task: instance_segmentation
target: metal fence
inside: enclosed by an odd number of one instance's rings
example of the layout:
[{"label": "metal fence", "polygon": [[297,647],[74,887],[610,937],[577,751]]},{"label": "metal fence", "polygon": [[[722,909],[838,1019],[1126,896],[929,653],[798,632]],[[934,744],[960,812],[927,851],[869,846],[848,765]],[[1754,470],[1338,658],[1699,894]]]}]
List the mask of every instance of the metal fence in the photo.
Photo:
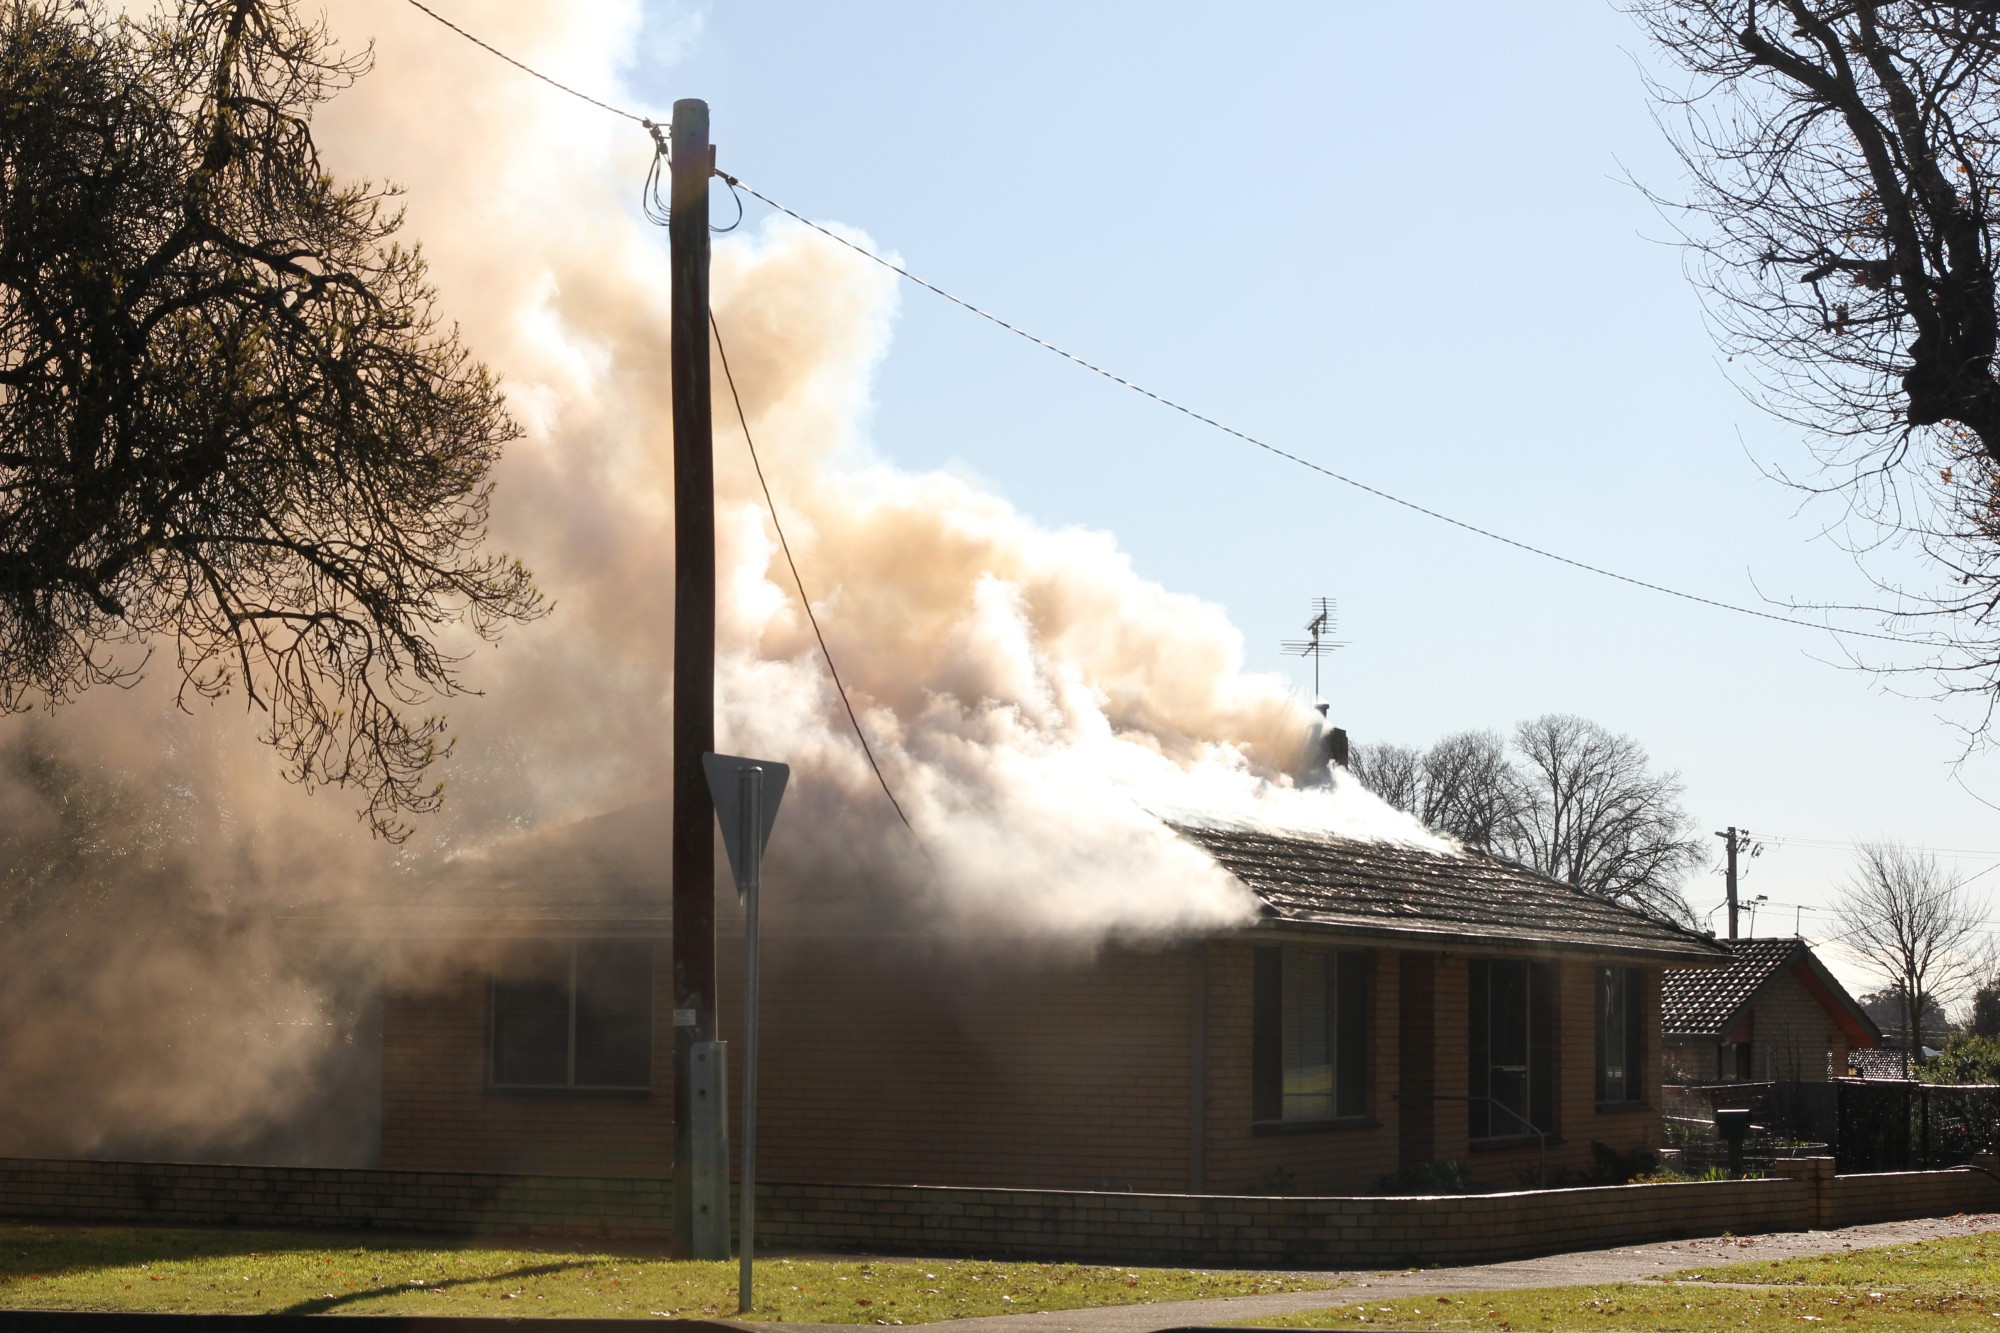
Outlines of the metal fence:
[{"label": "metal fence", "polygon": [[1844,1079],[1827,1082],[1742,1082],[1692,1086],[1670,1085],[1663,1088],[1666,1146],[1674,1150],[1681,1170],[1697,1175],[1728,1162],[1727,1147],[1715,1133],[1715,1110],[1741,1108],[1751,1111],[1751,1130],[1743,1148],[1746,1168],[1765,1171],[1783,1157],[1834,1155],[1840,1173],[1941,1168],[1965,1164],[1977,1153],[2000,1148],[2000,1085],[1928,1085],[1912,1081]]}]

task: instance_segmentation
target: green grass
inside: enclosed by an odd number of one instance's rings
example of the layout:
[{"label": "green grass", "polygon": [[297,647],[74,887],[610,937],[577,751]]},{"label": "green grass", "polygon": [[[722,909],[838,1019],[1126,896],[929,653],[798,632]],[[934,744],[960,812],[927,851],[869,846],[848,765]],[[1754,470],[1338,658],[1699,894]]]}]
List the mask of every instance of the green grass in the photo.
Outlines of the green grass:
[{"label": "green grass", "polygon": [[1647,1282],[1370,1301],[1243,1322],[1263,1327],[1457,1329],[1570,1330],[1793,1330],[1819,1323],[1854,1330],[1975,1329],[2000,1330],[2000,1232],[1985,1235],[1854,1251],[1817,1257],[1701,1267]]},{"label": "green grass", "polygon": [[[0,1308],[205,1313],[379,1313],[443,1315],[736,1317],[737,1265],[733,1262],[697,1263],[556,1246],[523,1248],[369,1240],[338,1243],[311,1234],[75,1227],[0,1226]],[[1326,1284],[1286,1275],[975,1261],[828,1261],[776,1257],[756,1263],[757,1318],[798,1322],[910,1324],[962,1317],[1310,1289]]]}]

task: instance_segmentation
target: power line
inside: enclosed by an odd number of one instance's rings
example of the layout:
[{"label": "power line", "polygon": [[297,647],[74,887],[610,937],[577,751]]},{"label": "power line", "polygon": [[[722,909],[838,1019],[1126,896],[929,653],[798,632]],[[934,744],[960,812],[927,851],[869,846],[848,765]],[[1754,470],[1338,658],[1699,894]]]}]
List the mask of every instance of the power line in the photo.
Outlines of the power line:
[{"label": "power line", "polygon": [[[719,330],[711,312],[709,320],[717,351],[767,507],[797,590],[834,684],[863,751],[888,800],[903,823],[914,834],[911,822],[890,788],[861,727],[822,632],[780,522],[728,362]],[[659,162],[670,154],[661,124],[651,119],[622,109],[565,84],[506,54],[417,0],[407,2],[459,36],[523,72],[571,96],[646,127],[657,150],[647,185],[648,202],[658,195],[656,178]],[[657,220],[664,224],[667,210],[661,206]]]},{"label": "power line", "polygon": [[915,836],[914,827],[890,788],[861,727],[818,622],[781,524],[759,459],[716,321],[710,311],[709,321],[719,358],[771,519],[803,606],[834,684],[858,741],[885,795],[906,827]]},{"label": "power line", "polygon": [[1929,647],[1941,646],[1930,641],[1892,634],[1839,628],[1705,597],[1587,563],[1461,520],[1358,480],[1272,444],[1126,378],[1018,326],[868,250],[778,202],[733,175],[718,171],[719,178],[841,245],[974,314],[1089,371],[1187,417],[1280,458],[1378,498],[1446,524],[1534,555],[1626,584],[1709,607],[1774,622],[1860,638]]},{"label": "power line", "polygon": [[[1851,840],[1792,837],[1759,833],[1756,837],[1758,841],[1777,846],[1787,846],[1815,850],[1857,850],[1870,844]],[[1948,856],[1963,856],[2000,859],[2000,851],[1975,849],[1945,848],[1903,843],[1904,850]]]},{"label": "power line", "polygon": [[[945,300],[1091,372],[1200,423],[1282,459],[1390,503],[1467,532],[1559,564],[1684,601],[1771,622],[1864,639],[1933,648],[1943,646],[1934,641],[1893,634],[1834,627],[1690,593],[1585,562],[1448,515],[1363,482],[1270,443],[1135,382],[1035,334],[858,245],[723,171],[714,173],[733,189],[741,189],[766,205]],[[655,130],[654,122],[569,87],[493,47],[416,0],[409,3],[469,41],[533,77],[600,108]]]},{"label": "power line", "polygon": [[407,0],[411,5],[451,31],[525,73],[563,92],[599,108],[650,128],[655,124],[651,119],[622,109],[563,83],[508,55],[435,11],[419,0]]}]

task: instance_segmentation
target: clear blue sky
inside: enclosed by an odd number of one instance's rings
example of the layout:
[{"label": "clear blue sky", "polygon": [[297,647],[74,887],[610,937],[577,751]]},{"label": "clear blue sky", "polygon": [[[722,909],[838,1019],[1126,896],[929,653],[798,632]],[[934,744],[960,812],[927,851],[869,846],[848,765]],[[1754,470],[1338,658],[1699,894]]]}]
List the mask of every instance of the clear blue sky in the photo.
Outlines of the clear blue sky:
[{"label": "clear blue sky", "polygon": [[[1326,466],[1468,521],[1645,579],[1726,600],[1868,601],[1869,584],[1821,529],[1840,515],[1764,478],[1759,465],[1805,468],[1805,441],[1746,402],[1716,355],[1667,230],[1622,172],[1670,192],[1679,178],[1643,96],[1639,32],[1609,5],[1432,7],[1420,25],[1395,8],[1316,4],[658,5],[633,59],[629,95],[661,114],[677,96],[709,100],[721,166],[808,215],[860,228],[918,272],[1118,372]],[[875,393],[873,445],[902,466],[970,471],[1044,523],[1110,530],[1148,578],[1224,605],[1246,638],[1250,667],[1286,672],[1309,689],[1310,666],[1279,654],[1317,595],[1338,598],[1345,649],[1326,664],[1333,717],[1358,740],[1416,743],[1551,711],[1575,712],[1632,735],[1687,782],[1687,805],[1705,830],[1747,825],[1769,843],[1743,888],[1774,900],[1758,930],[1832,934],[1827,905],[1848,862],[1844,842],[1886,836],[1945,850],[1963,875],[2000,862],[2000,819],[1952,781],[1962,743],[1936,703],[1894,696],[1825,634],[1757,622],[1602,580],[1450,529],[1216,435],[910,287]],[[1975,759],[1959,772],[1972,789],[2000,803],[2000,762]],[[1688,887],[1699,912],[1721,899],[1720,878],[1703,874]]]}]

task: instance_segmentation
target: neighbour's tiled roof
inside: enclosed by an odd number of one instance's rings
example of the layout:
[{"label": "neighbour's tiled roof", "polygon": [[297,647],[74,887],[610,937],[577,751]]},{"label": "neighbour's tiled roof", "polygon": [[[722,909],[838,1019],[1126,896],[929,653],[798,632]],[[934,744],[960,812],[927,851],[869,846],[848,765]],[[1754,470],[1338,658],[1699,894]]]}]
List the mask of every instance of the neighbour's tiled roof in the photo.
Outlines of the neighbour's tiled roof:
[{"label": "neighbour's tiled roof", "polygon": [[1719,1036],[1767,980],[1792,963],[1805,944],[1798,938],[1762,938],[1719,941],[1731,956],[1727,967],[1670,973],[1662,983],[1662,1032],[1674,1036]]},{"label": "neighbour's tiled roof", "polygon": [[1745,1009],[1773,978],[1788,970],[1844,1032],[1851,1047],[1872,1047],[1883,1039],[1880,1029],[1800,937],[1721,940],[1731,959],[1728,967],[1697,972],[1667,974],[1662,985],[1662,1031],[1669,1037],[1722,1039]]},{"label": "neighbour's tiled roof", "polygon": [[1177,823],[1176,831],[1207,852],[1258,895],[1273,920],[1364,935],[1421,936],[1443,943],[1500,943],[1577,951],[1626,953],[1687,962],[1713,963],[1725,957],[1711,938],[1579,891],[1518,865],[1480,854],[1451,854],[1387,842]]}]

